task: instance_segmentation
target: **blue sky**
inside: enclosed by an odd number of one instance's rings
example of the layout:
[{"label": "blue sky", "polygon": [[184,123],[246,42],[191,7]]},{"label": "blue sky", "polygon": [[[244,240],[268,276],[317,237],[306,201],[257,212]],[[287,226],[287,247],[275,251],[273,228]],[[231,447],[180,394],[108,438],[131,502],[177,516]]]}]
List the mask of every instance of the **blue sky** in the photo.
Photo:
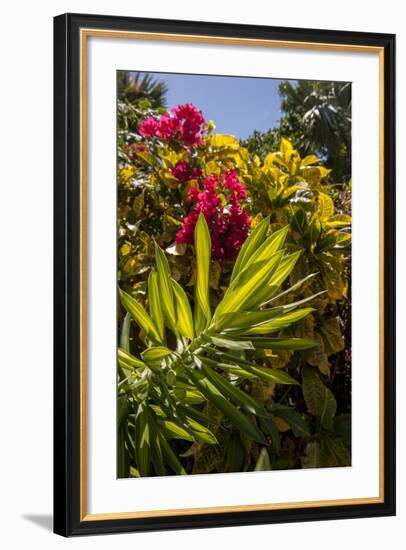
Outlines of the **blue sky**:
[{"label": "blue sky", "polygon": [[158,80],[164,81],[168,87],[167,99],[169,108],[184,103],[193,103],[201,109],[207,121],[211,119],[216,123],[216,132],[231,134],[240,139],[248,137],[254,129],[264,131],[276,125],[281,116],[278,86],[281,81],[276,79],[261,78],[233,77],[155,73],[149,73]]}]

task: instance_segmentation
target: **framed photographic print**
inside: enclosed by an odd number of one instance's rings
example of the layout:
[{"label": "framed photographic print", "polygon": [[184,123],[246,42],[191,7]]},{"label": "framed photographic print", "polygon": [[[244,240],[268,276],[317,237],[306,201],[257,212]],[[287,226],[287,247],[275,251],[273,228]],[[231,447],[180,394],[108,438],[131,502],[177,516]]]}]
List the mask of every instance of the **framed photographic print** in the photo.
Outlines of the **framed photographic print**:
[{"label": "framed photographic print", "polygon": [[64,536],[147,530],[222,526],[394,515],[395,509],[395,39],[394,35],[69,14],[54,19],[55,87],[55,165],[54,531]]}]

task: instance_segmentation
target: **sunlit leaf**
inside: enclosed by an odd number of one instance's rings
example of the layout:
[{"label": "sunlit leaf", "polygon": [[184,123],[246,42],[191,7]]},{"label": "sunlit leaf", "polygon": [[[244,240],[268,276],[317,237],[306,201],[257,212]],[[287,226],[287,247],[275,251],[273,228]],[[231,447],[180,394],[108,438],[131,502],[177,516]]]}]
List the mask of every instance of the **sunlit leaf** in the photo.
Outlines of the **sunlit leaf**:
[{"label": "sunlit leaf", "polygon": [[192,313],[190,305],[186,294],[182,287],[173,279],[171,279],[174,293],[175,296],[176,308],[177,328],[182,335],[190,339],[194,339],[194,326]]},{"label": "sunlit leaf", "polygon": [[148,289],[149,309],[151,318],[159,333],[161,342],[164,342],[165,338],[165,331],[163,313],[161,305],[161,298],[159,290],[158,274],[154,271],[151,271],[148,280]]},{"label": "sunlit leaf", "polygon": [[129,294],[119,289],[120,298],[122,305],[131,316],[138,325],[152,341],[159,343],[161,342],[161,338],[159,334],[158,330],[150,317],[143,307],[133,298]]},{"label": "sunlit leaf", "polygon": [[200,214],[195,230],[195,242],[197,269],[195,292],[195,326],[197,334],[201,333],[209,325],[211,318],[211,314],[209,294],[209,278],[211,251],[211,241],[208,227],[204,216]]},{"label": "sunlit leaf", "polygon": [[176,316],[174,302],[173,290],[171,282],[170,271],[168,261],[164,253],[157,244],[155,248],[159,287],[160,299],[162,304],[162,308],[169,323],[173,329],[176,325]]}]

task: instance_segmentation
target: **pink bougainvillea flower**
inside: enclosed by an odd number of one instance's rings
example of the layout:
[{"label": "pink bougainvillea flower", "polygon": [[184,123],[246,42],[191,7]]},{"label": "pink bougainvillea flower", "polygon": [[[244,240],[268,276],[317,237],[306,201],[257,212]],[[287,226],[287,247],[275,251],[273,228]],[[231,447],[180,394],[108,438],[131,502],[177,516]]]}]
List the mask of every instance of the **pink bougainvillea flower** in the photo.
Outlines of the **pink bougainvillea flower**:
[{"label": "pink bougainvillea flower", "polygon": [[155,135],[158,127],[158,124],[156,119],[152,117],[148,117],[140,122],[138,131],[141,136],[145,137],[149,137]]},{"label": "pink bougainvillea flower", "polygon": [[234,260],[248,234],[250,223],[249,216],[243,208],[241,203],[246,200],[247,194],[244,185],[240,182],[236,170],[231,170],[220,176],[216,175],[208,175],[200,182],[199,187],[193,186],[189,189],[187,201],[193,204],[190,212],[185,216],[182,227],[175,236],[178,243],[193,244],[194,240],[194,231],[200,212],[205,216],[211,235],[213,257],[220,261],[225,260]]},{"label": "pink bougainvillea flower", "polygon": [[171,170],[172,175],[176,178],[183,182],[187,182],[193,179],[199,179],[201,176],[201,172],[200,168],[196,167],[191,167],[189,163],[183,160],[182,161],[178,161],[176,165]]},{"label": "pink bougainvillea flower", "polygon": [[180,134],[180,139],[188,145],[193,146],[199,145],[203,134],[206,128],[206,123],[201,111],[197,107],[192,104],[186,104],[173,108],[171,111],[177,121],[178,127]]},{"label": "pink bougainvillea flower", "polygon": [[246,187],[239,181],[237,172],[233,168],[225,174],[224,179],[224,186],[235,193],[237,199],[245,199],[247,196]]},{"label": "pink bougainvillea flower", "polygon": [[178,139],[187,146],[199,146],[202,142],[202,138],[206,130],[206,123],[201,111],[192,104],[185,104],[176,107],[165,113],[158,118],[149,117],[141,121],[138,132],[144,137],[148,137],[155,136],[161,139],[169,140]]},{"label": "pink bougainvillea flower", "polygon": [[178,124],[177,120],[173,117],[172,118],[168,112],[159,118],[157,124],[156,135],[160,138],[168,140],[175,138],[178,128]]}]

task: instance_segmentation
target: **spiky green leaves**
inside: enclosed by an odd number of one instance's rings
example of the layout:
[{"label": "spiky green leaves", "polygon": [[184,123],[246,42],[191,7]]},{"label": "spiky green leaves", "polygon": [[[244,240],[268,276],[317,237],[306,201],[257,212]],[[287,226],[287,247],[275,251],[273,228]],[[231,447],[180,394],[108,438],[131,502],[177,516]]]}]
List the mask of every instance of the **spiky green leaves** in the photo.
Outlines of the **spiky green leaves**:
[{"label": "spiky green leaves", "polygon": [[211,252],[211,240],[209,230],[204,216],[201,213],[195,228],[195,247],[197,270],[195,292],[195,325],[197,336],[208,327],[210,323],[211,317],[209,290],[209,279]]}]

